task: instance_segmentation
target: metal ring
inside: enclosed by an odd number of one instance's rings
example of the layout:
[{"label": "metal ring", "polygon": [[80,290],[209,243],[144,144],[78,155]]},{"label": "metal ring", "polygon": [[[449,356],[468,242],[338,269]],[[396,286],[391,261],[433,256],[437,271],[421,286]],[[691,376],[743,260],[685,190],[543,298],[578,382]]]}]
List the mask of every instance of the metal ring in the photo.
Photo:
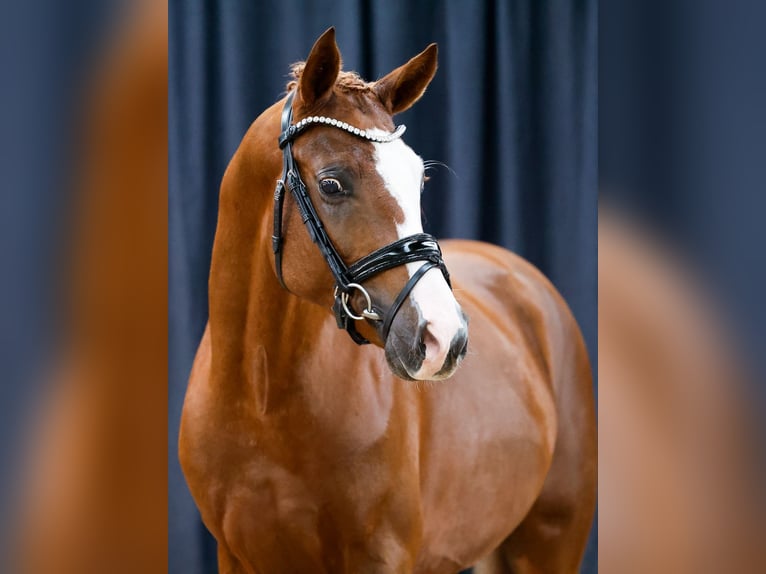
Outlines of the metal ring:
[{"label": "metal ring", "polygon": [[[361,315],[355,315],[348,305],[349,293],[345,292],[341,293],[341,303],[344,310],[351,319],[358,320],[368,319],[377,321],[381,320],[379,314],[373,311],[370,296],[366,289],[359,284],[355,283],[348,283],[347,288],[355,288],[362,293],[366,301],[366,308],[361,313]],[[337,286],[336,288],[336,298],[337,296]]]}]

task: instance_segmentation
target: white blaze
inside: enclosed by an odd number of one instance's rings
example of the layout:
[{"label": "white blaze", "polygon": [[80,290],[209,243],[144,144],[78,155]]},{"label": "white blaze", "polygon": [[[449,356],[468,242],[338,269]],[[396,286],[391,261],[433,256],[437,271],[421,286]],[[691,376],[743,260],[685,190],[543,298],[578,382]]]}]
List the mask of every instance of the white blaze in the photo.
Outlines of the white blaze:
[{"label": "white blaze", "polygon": [[[410,373],[415,379],[430,379],[439,371],[445,362],[452,340],[463,325],[457,303],[439,268],[432,268],[416,284],[409,297],[419,310],[421,316],[427,323],[430,336],[425,337],[426,355],[419,373]],[[423,232],[421,220],[420,195],[424,168],[422,160],[403,140],[398,139],[387,143],[374,143],[376,164],[376,170],[385,183],[387,189],[399,206],[405,217],[396,226],[399,238]],[[425,262],[418,261],[406,265],[410,278]]]}]

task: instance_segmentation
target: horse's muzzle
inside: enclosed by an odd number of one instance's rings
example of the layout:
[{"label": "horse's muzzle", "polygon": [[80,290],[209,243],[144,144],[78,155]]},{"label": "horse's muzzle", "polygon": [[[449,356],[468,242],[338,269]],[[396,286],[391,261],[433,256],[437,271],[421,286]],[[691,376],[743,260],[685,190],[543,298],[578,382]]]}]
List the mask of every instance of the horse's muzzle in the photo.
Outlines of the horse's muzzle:
[{"label": "horse's muzzle", "polygon": [[[467,319],[461,309],[459,312],[461,321],[458,329],[452,334],[451,339],[445,340],[444,333],[435,334],[428,321],[421,319],[417,320],[417,328],[410,330],[401,327],[409,322],[403,321],[392,329],[385,347],[387,361],[395,375],[406,380],[442,380],[450,377],[466,354],[468,345]],[[407,331],[415,333],[408,338]]]}]

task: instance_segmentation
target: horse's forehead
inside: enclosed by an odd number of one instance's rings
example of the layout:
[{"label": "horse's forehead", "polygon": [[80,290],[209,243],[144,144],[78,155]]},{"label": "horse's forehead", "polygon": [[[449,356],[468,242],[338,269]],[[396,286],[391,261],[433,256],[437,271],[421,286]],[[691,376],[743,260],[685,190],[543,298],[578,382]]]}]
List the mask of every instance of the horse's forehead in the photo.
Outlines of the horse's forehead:
[{"label": "horse's forehead", "polygon": [[338,90],[328,103],[328,108],[324,114],[350,123],[356,127],[367,129],[377,128],[389,131],[393,128],[393,121],[390,115],[385,109],[377,96],[371,91],[363,91],[348,92]]}]

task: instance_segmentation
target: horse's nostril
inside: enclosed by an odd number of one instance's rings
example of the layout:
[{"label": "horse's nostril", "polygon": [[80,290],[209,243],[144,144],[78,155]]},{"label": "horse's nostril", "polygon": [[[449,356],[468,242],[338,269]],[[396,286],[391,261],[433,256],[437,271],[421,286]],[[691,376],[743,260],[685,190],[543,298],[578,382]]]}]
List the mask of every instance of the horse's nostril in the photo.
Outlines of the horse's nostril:
[{"label": "horse's nostril", "polygon": [[465,329],[461,329],[455,337],[452,342],[450,352],[454,357],[459,358],[463,358],[467,351],[468,340],[467,333]]},{"label": "horse's nostril", "polygon": [[415,345],[419,361],[423,361],[427,354],[428,346],[431,342],[432,336],[427,328],[428,322],[420,320],[416,334]]},{"label": "horse's nostril", "polygon": [[416,345],[416,353],[418,360],[422,363],[426,355],[426,345],[422,338],[419,338]]}]

